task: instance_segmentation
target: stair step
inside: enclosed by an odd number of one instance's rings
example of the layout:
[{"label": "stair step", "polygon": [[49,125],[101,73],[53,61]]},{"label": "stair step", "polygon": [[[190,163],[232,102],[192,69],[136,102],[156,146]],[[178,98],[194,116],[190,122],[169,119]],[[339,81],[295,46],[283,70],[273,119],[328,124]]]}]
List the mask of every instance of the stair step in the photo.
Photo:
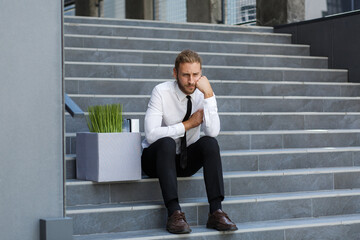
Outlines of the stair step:
[{"label": "stair step", "polygon": [[[204,64],[207,65],[220,65],[229,66],[233,65],[242,66],[277,67],[308,68],[328,68],[328,62],[326,57],[293,56],[285,55],[274,55],[252,54],[215,53],[199,52]],[[143,63],[164,64],[168,64],[173,62],[179,52],[173,51],[132,50],[128,49],[108,49],[86,48],[65,48],[65,53],[66,61],[102,62],[125,63]]]},{"label": "stair step", "polygon": [[[360,211],[360,207],[358,203],[360,199],[360,193],[358,189],[353,190],[329,191],[312,192],[272,194],[254,196],[234,197],[229,197],[224,200],[223,205],[224,211],[228,213],[230,218],[241,225],[250,222],[289,219],[314,218],[355,213]],[[66,212],[68,216],[72,217],[74,222],[74,234],[87,234],[107,232],[133,231],[157,228],[163,228],[166,222],[166,211],[161,202],[157,203],[148,203],[114,204],[98,206],[87,206],[69,207]],[[208,212],[207,198],[204,198],[181,202],[182,209],[186,214],[188,223],[194,226],[206,224]]]},{"label": "stair step", "polygon": [[326,239],[356,239],[360,232],[360,214],[347,215],[324,217],[285,220],[265,221],[261,222],[237,223],[238,230],[230,233],[220,232],[208,229],[203,226],[192,227],[192,233],[185,236],[177,236],[166,232],[164,228],[160,229],[127,232],[123,233],[115,233],[90,235],[74,236],[74,240],[118,240],[122,239],[126,240],[147,240],[170,239],[199,239],[201,238],[210,240],[231,239],[285,239],[303,240]]},{"label": "stair step", "polygon": [[[340,147],[355,147],[360,146],[360,129],[341,129],[327,130],[324,129],[320,130],[291,130],[245,131],[221,131],[217,138],[221,150],[244,150],[267,149],[277,149],[300,148]],[[72,154],[76,152],[76,133],[67,133],[66,136],[67,154]]]},{"label": "stair step", "polygon": [[[320,239],[357,239],[360,233],[360,107],[358,95],[360,84],[348,83],[348,70],[327,69],[328,60],[324,57],[309,57],[310,45],[290,45],[290,34],[271,34],[274,28],[262,27],[247,27],[200,24],[180,24],[151,21],[105,19],[78,17],[65,17],[65,79],[66,91],[85,112],[88,105],[119,103],[124,105],[124,118],[139,118],[143,138],[143,119],[152,89],[157,84],[172,79],[173,63],[175,57],[181,50],[189,48],[199,52],[204,61],[203,72],[210,80],[216,94],[222,130],[217,138],[220,146],[224,173],[225,200],[222,206],[233,221],[238,223],[239,230],[232,233],[223,233],[205,228],[209,208],[201,169],[195,176],[178,178],[179,195],[182,207],[193,230],[192,234],[182,236],[169,234],[165,231],[166,215],[158,180],[144,176],[140,181],[99,183],[88,181],[76,180],[76,154],[66,155],[66,215],[73,218],[75,239],[195,239]],[[76,153],[76,132],[87,131],[85,116],[73,119],[66,113],[66,153]]]},{"label": "stair step", "polygon": [[[332,69],[296,68],[258,67],[223,66],[203,65],[203,74],[207,76],[210,79],[237,80],[253,80],[284,81],[315,81],[320,82],[324,81],[341,82],[346,82],[348,70]],[[154,74],[158,76],[159,79],[165,79],[172,76],[173,65],[169,64],[146,64],[124,63],[105,63],[83,62],[65,62],[66,77],[86,77],[125,78],[129,77],[134,78],[145,78]]]},{"label": "stair step", "polygon": [[238,26],[218,24],[190,23],[174,23],[157,21],[151,20],[152,21],[144,20],[138,20],[106,18],[81,17],[73,17],[67,16],[63,18],[65,23],[73,23],[92,24],[109,25],[136,26],[159,27],[172,28],[176,28],[185,29],[183,28],[192,29],[197,29],[220,30],[225,31],[248,32],[273,32],[273,27],[251,26]]},{"label": "stair step", "polygon": [[[218,109],[219,109],[223,112],[300,112],[360,112],[360,97],[346,97],[300,96],[222,96],[216,95]],[[121,103],[125,112],[131,110],[134,112],[145,112],[151,95],[111,95],[89,94],[67,94],[85,111],[90,106],[117,103]]]},{"label": "stair step", "polygon": [[224,150],[233,150],[238,149],[249,150],[253,149],[296,148],[305,148],[328,147],[335,147],[360,146],[359,138],[360,136],[360,129],[345,129],[327,130],[296,130],[252,131],[222,131],[217,138],[221,149]]},{"label": "stair step", "polygon": [[[287,112],[281,113],[271,112],[267,113],[257,112],[242,112],[238,113],[232,112],[219,112],[221,130],[226,131],[245,131],[250,130],[254,131],[263,130],[302,130],[325,129],[360,129],[360,113],[356,112],[344,113],[310,112],[312,113],[296,112]],[[86,119],[88,114],[86,111],[86,115],[73,118],[68,114],[66,114],[66,132],[89,132]],[[131,113],[123,112],[123,117],[127,119],[139,119],[140,131],[144,132],[144,122],[145,112],[139,112]]]},{"label": "stair step", "polygon": [[310,50],[308,45],[283,44],[265,43],[239,42],[216,41],[202,40],[170,39],[143,38],[127,37],[99,36],[87,35],[67,34],[64,35],[65,41],[65,47],[103,48],[112,49],[127,49],[144,50],[181,51],[184,49],[192,49],[198,52],[212,52],[235,53],[262,54],[291,55],[297,55],[308,56]]},{"label": "stair step", "polygon": [[[243,80],[239,81],[233,80],[229,81],[223,80],[210,80],[210,82],[214,91],[217,95],[225,95],[229,96],[233,95],[244,96],[277,96],[281,95],[286,96],[320,96],[355,97],[359,96],[360,88],[360,83],[324,82],[298,82],[294,81],[290,82],[282,81],[249,81]],[[70,94],[109,94],[116,95],[118,94],[147,95],[151,94],[152,89],[158,84],[167,81],[174,81],[174,79],[147,79],[125,78],[92,78],[70,77],[65,79],[66,92]]]},{"label": "stair step", "polygon": [[[237,171],[255,171],[278,170],[292,169],[311,168],[345,167],[360,166],[360,147],[341,147],[335,148],[315,148],[293,149],[262,149],[243,151],[244,150],[223,151],[221,152],[222,162],[222,168],[224,172]],[[66,167],[67,179],[76,179],[76,154],[67,155]],[[202,172],[201,168],[198,172]]]},{"label": "stair step", "polygon": [[[228,197],[233,196],[254,194],[275,193],[306,191],[313,191],[356,188],[360,188],[360,166],[354,166],[352,167],[318,168],[308,169],[292,169],[282,170],[260,171],[226,172],[224,174],[225,195]],[[96,183],[88,181],[74,180],[67,180],[66,186],[67,192],[67,206],[85,205],[92,204],[112,204],[124,202],[159,201],[162,199],[158,179],[146,178],[139,181],[129,182]],[[201,172],[189,177],[178,178],[178,186],[180,198],[193,198],[206,197],[206,192]]]},{"label": "stair step", "polygon": [[257,42],[278,43],[291,44],[291,35],[289,34],[270,33],[262,32],[240,32],[216,30],[194,29],[179,29],[159,27],[130,26],[118,25],[83,24],[74,23],[64,23],[64,34],[70,34],[102,36],[114,36],[148,38],[182,39],[197,40],[223,41],[244,42]]}]

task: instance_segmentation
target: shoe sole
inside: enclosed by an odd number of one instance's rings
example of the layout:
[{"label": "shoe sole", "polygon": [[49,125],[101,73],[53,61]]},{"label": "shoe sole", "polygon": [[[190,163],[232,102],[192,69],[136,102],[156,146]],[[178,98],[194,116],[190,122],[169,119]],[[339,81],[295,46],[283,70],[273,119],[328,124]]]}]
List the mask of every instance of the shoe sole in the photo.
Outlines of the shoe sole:
[{"label": "shoe sole", "polygon": [[186,234],[191,233],[192,230],[191,229],[180,231],[172,231],[169,229],[167,229],[168,232],[174,234]]},{"label": "shoe sole", "polygon": [[225,229],[217,228],[216,226],[206,225],[206,227],[210,229],[214,229],[220,231],[235,231],[239,229],[237,227],[233,228]]}]

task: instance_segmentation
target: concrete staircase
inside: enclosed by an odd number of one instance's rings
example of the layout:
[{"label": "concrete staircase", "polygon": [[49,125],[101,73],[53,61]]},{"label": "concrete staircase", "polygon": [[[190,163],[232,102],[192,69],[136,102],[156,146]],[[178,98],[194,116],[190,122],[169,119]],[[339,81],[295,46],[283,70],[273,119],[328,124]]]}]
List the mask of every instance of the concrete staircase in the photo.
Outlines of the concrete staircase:
[{"label": "concrete staircase", "polygon": [[152,88],[157,84],[172,79],[172,67],[177,53],[186,48],[197,50],[204,59],[203,73],[210,79],[217,97],[222,130],[218,138],[222,152],[226,198],[222,207],[238,225],[239,230],[230,234],[205,229],[208,211],[206,196],[201,172],[189,178],[179,178],[179,195],[182,207],[193,230],[190,235],[181,236],[168,234],[165,230],[166,216],[157,179],[146,178],[136,182],[102,184],[75,179],[75,132],[87,130],[85,119],[66,116],[67,168],[66,196],[67,202],[66,215],[73,218],[75,239],[109,240],[120,239],[272,239],[360,239],[360,106],[359,102],[360,84],[347,83],[347,70],[327,69],[327,57],[309,57],[309,46],[290,44],[290,34],[272,34],[272,28],[227,26],[200,24],[179,24],[148,21],[120,20],[89,18],[65,17],[65,75],[66,91],[84,111],[89,105],[121,102],[124,106],[124,118],[139,118],[143,129],[143,119]]}]

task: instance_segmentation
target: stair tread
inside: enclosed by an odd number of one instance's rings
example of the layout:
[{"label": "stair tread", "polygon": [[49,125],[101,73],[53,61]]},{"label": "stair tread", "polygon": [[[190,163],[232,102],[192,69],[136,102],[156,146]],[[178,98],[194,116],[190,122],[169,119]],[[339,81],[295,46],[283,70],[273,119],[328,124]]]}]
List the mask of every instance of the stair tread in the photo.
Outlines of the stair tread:
[{"label": "stair tread", "polygon": [[[277,230],[294,229],[310,227],[332,226],[354,224],[360,223],[360,214],[350,214],[346,215],[330,216],[314,218],[307,218],[283,220],[278,220],[257,222],[239,223],[237,224],[238,230],[230,234],[252,232],[273,231]],[[127,232],[123,233],[117,233],[99,234],[78,236],[74,236],[74,240],[105,240],[128,239],[136,240],[145,239],[151,240],[160,239],[173,239],[180,238],[180,236],[168,233],[165,229],[157,229]],[[219,232],[215,230],[208,229],[204,226],[192,226],[192,233],[181,237],[202,237],[219,235],[224,236],[225,232]]]},{"label": "stair tread", "polygon": [[[210,52],[200,52],[200,51],[197,53],[201,56],[207,55],[212,56],[222,56],[227,57],[225,56],[245,57],[249,57],[270,58],[268,57],[275,58],[280,58],[301,59],[319,59],[324,60],[328,59],[328,57],[318,56],[313,56],[291,55],[287,55],[265,54],[258,54],[236,53],[232,53]],[[118,52],[125,53],[151,53],[172,54],[176,54],[180,53],[178,51],[164,50],[148,50],[126,49],[120,49],[102,48],[70,47],[64,47],[64,50],[79,51],[88,51],[101,52],[101,51],[114,53]]]},{"label": "stair tread", "polygon": [[245,42],[229,41],[207,40],[186,39],[182,39],[160,38],[138,37],[134,37],[112,36],[96,35],[76,34],[64,34],[64,37],[76,37],[87,38],[108,39],[120,39],[133,40],[154,41],[158,41],[179,42],[204,43],[208,43],[206,44],[212,43],[223,44],[236,45],[240,45],[271,46],[276,46],[297,47],[309,47],[309,45],[301,44],[293,44],[279,43],[257,42]]},{"label": "stair tread", "polygon": [[70,26],[88,27],[109,28],[121,29],[121,28],[125,29],[129,29],[134,30],[132,29],[143,30],[151,30],[158,31],[156,30],[175,32],[184,32],[205,33],[214,33],[229,34],[240,35],[238,34],[245,35],[259,35],[268,36],[266,35],[274,36],[278,36],[291,37],[291,34],[283,33],[263,32],[259,32],[237,31],[231,31],[224,29],[221,30],[217,29],[202,29],[180,28],[176,28],[176,29],[168,27],[164,27],[144,26],[138,26],[116,25],[104,24],[82,23],[69,23],[65,22],[64,25],[65,27]]},{"label": "stair tread", "polygon": [[[201,66],[205,69],[215,68],[232,69],[239,69],[262,70],[270,70],[293,71],[302,71],[325,72],[348,72],[348,70],[346,69],[331,69],[325,68],[327,69],[321,68],[306,68],[284,67],[266,67],[248,66],[244,66],[212,65],[203,65]],[[63,62],[66,64],[85,65],[95,65],[126,66],[130,66],[153,67],[168,67],[172,68],[174,64],[162,64],[140,63],[129,63],[107,62],[95,62],[75,61],[67,61]]]},{"label": "stair tread", "polygon": [[[347,86],[360,86],[360,83],[350,82],[310,82],[288,81],[265,81],[243,80],[219,80],[213,79],[215,80],[208,80],[212,83],[226,83],[237,84],[235,83],[242,84],[263,84],[268,85],[272,84],[283,85],[324,85]],[[127,82],[131,81],[136,82],[159,82],[174,81],[174,79],[154,79],[148,78],[150,79],[140,78],[113,78],[99,77],[101,78],[93,77],[65,77],[65,80],[91,81],[123,81]]]},{"label": "stair tread", "polygon": [[65,20],[69,19],[90,20],[95,20],[99,23],[109,21],[109,20],[115,22],[121,23],[122,22],[128,22],[149,23],[156,23],[168,25],[178,26],[187,25],[191,26],[193,25],[197,26],[212,27],[226,28],[241,29],[245,28],[262,29],[269,29],[273,30],[273,27],[265,26],[244,26],[230,25],[226,25],[207,23],[195,23],[189,22],[183,23],[169,22],[157,20],[129,19],[104,18],[104,17],[100,18],[94,17],[69,16],[64,16]]},{"label": "stair tread", "polygon": [[[311,153],[332,152],[349,152],[353,151],[356,152],[360,151],[360,146],[358,147],[331,147],[309,148],[299,148],[277,149],[264,149],[242,150],[222,150],[221,152],[221,156],[233,156],[254,155],[277,154],[281,154],[302,153]],[[66,160],[75,160],[76,158],[76,154],[66,154]]]},{"label": "stair tread", "polygon": [[[236,196],[227,196],[222,203],[223,205],[245,203],[254,203],[274,201],[281,201],[299,199],[307,199],[322,198],[337,197],[356,196],[360,196],[360,189],[342,189],[340,190],[328,190],[310,191],[296,192],[274,193],[259,194]],[[67,214],[79,214],[99,212],[129,211],[134,210],[156,209],[160,208],[164,208],[163,201],[148,201],[146,202],[135,202],[111,204],[100,204],[72,206],[68,206],[66,210]],[[182,208],[186,207],[208,205],[208,201],[205,197],[203,198],[190,198],[182,199],[180,198],[179,202]]]},{"label": "stair tread", "polygon": [[[257,177],[280,176],[305,175],[315,174],[338,173],[343,173],[360,172],[360,166],[353,166],[349,167],[333,167],[317,168],[295,169],[276,170],[254,171],[239,171],[223,172],[223,178],[226,179],[236,178],[251,177]],[[108,182],[100,183],[91,181],[75,179],[67,179],[66,184],[67,186],[76,185],[89,185],[112,184],[116,184],[127,183],[125,182]],[[177,181],[188,180],[196,180],[203,179],[203,173],[197,173],[189,177],[179,177]],[[152,178],[144,177],[143,179],[136,181],[132,181],[132,183],[153,182],[158,181],[158,178]]]}]

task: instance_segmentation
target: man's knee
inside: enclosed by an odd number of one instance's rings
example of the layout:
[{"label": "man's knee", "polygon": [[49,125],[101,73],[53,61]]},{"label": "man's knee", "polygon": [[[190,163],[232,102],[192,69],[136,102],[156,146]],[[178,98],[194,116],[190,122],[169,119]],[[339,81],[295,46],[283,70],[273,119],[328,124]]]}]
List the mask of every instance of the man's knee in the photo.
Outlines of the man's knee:
[{"label": "man's knee", "polygon": [[159,139],[154,143],[152,144],[156,144],[158,151],[162,152],[164,154],[168,153],[171,154],[175,154],[176,152],[176,145],[175,140],[169,137],[165,137],[160,139]]},{"label": "man's knee", "polygon": [[219,145],[217,140],[216,139],[216,138],[208,136],[203,136],[205,137],[200,138],[201,144],[203,146],[208,150],[212,150],[219,151]]}]

